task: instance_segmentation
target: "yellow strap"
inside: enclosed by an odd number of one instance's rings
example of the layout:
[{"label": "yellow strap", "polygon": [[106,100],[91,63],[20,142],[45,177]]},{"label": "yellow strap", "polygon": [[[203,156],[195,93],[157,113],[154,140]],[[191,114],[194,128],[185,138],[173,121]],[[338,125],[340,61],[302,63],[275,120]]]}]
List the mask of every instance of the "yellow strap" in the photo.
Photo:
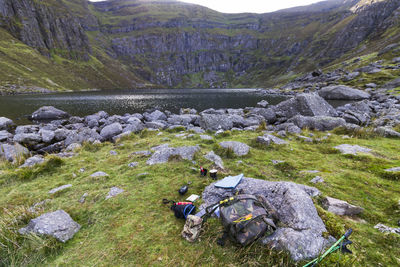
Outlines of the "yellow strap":
[{"label": "yellow strap", "polygon": [[232,222],[237,223],[238,223],[250,220],[254,217],[253,216],[251,213],[238,219]]},{"label": "yellow strap", "polygon": [[233,201],[234,199],[234,197],[230,197],[230,198],[220,201],[220,204],[222,204],[226,203],[230,201]]}]

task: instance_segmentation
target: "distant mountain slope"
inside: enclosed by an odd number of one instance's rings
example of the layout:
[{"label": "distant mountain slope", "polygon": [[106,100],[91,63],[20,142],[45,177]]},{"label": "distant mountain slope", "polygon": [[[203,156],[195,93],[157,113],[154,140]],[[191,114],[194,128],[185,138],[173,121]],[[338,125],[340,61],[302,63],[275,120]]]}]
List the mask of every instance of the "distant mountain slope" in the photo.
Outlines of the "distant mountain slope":
[{"label": "distant mountain slope", "polygon": [[[40,1],[18,0],[0,0],[0,26],[5,34],[11,34],[16,42],[21,42],[41,53],[32,52],[48,69],[40,67],[42,74],[32,73],[23,68],[19,70],[8,69],[7,79],[0,80],[0,86],[9,88],[12,84],[44,87],[54,89],[112,88],[123,87],[260,87],[269,86],[300,73],[324,66],[332,62],[381,49],[389,44],[400,40],[398,18],[400,0],[335,0],[325,1],[306,7],[298,7],[265,14],[223,14],[201,6],[173,1],[111,0],[103,2],[90,3],[85,0],[48,0]],[[35,68],[37,64],[29,60],[20,64],[30,69]],[[0,57],[10,65],[8,50],[3,52]],[[3,37],[0,41],[5,45],[12,39]],[[23,73],[23,82],[19,78],[19,71]],[[51,72],[57,69],[58,76]]]}]

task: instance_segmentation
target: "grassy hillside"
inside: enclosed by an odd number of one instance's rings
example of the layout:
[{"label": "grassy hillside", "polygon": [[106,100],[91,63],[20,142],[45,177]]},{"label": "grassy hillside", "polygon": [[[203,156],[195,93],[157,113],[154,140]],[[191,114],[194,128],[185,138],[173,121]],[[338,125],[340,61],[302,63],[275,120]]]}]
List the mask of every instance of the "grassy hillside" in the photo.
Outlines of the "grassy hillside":
[{"label": "grassy hillside", "polygon": [[[253,141],[261,132],[228,132],[210,141],[201,140],[198,135],[184,140],[175,136],[174,132],[165,132],[161,135],[146,131],[140,134],[130,136],[114,144],[86,145],[71,159],[48,158],[44,165],[30,169],[18,169],[3,162],[0,166],[0,265],[103,266],[200,266],[301,266],[290,261],[287,255],[255,244],[247,248],[239,248],[230,243],[223,247],[216,245],[222,228],[217,220],[209,220],[199,242],[190,245],[179,236],[185,222],[176,219],[166,205],[161,204],[162,198],[185,200],[176,191],[191,180],[189,194],[199,194],[213,180],[199,177],[198,172],[191,169],[212,165],[201,156],[213,150],[222,156],[227,170],[219,176],[243,173],[248,177],[276,181],[290,181],[317,187],[324,195],[342,199],[366,209],[360,217],[336,216],[320,208],[319,199],[315,199],[315,204],[331,235],[338,237],[349,227],[355,229],[351,239],[354,243],[351,247],[354,255],[333,254],[324,262],[324,266],[379,266],[384,262],[384,266],[398,266],[400,262],[400,236],[392,234],[382,234],[372,227],[379,222],[394,227],[400,217],[399,197],[400,193],[399,175],[386,175],[383,169],[400,166],[397,140],[381,138],[364,132],[349,133],[353,138],[344,140],[338,130],[322,142],[307,143],[290,136],[286,146],[261,147]],[[66,245],[45,237],[18,235],[17,230],[27,224],[29,220],[45,212],[64,209],[83,227]],[[201,150],[195,157],[195,163],[174,158],[166,164],[146,166],[147,157],[133,156],[132,152],[148,149],[166,143],[175,146],[200,144]],[[244,142],[252,147],[249,155],[244,157],[234,157],[216,145],[222,140],[235,140]],[[345,156],[340,154],[332,147],[344,143],[361,145],[373,149],[373,155]],[[319,170],[326,183],[314,185],[309,182],[315,175],[300,172],[307,170]],[[125,192],[109,200],[104,200],[107,193],[112,186],[123,188]],[[36,213],[27,212],[27,207],[46,199],[51,200]],[[65,184],[73,184],[71,188],[51,196],[47,192],[51,189]],[[89,177],[95,171],[105,171],[110,177],[96,178]],[[89,193],[86,202],[81,205],[78,201],[84,193]],[[140,164],[134,168],[127,167],[129,163],[134,161]],[[274,166],[271,160],[282,160],[286,162]],[[315,138],[324,137],[326,133],[314,132]],[[110,150],[115,150],[119,155],[110,155]]]}]

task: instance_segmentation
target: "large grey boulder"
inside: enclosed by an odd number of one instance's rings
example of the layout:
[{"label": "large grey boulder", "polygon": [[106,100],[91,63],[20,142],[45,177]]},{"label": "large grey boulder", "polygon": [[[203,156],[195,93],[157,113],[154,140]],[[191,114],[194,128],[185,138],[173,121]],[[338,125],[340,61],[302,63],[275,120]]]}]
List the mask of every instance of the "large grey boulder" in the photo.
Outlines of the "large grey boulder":
[{"label": "large grey boulder", "polygon": [[323,116],[307,117],[300,115],[298,115],[286,121],[289,123],[292,123],[302,129],[307,128],[313,130],[325,131],[329,131],[342,126],[346,125],[346,121],[342,118]]},{"label": "large grey boulder", "polygon": [[277,115],[279,117],[287,119],[291,118],[297,115],[310,116],[331,116],[336,117],[337,113],[335,109],[321,97],[316,94],[301,94],[296,97],[285,101],[280,103],[273,108]]},{"label": "large grey boulder", "polygon": [[42,156],[36,155],[34,156],[29,158],[25,161],[23,165],[20,166],[20,168],[31,167],[35,166],[39,164],[42,164],[44,162],[44,158]]},{"label": "large grey boulder", "polygon": [[369,99],[371,95],[366,92],[346,86],[342,85],[334,85],[332,86],[328,86],[323,88],[318,91],[318,94],[323,98],[327,100],[358,100]]},{"label": "large grey boulder", "polygon": [[3,141],[11,140],[13,139],[13,135],[7,131],[5,130],[0,130],[0,142],[5,142]]},{"label": "large grey boulder", "polygon": [[213,162],[218,168],[223,169],[224,169],[223,161],[220,156],[217,155],[213,152],[215,151],[212,151],[210,152],[203,157]]},{"label": "large grey boulder", "polygon": [[16,134],[13,139],[15,143],[16,142],[22,144],[29,145],[34,146],[32,145],[36,145],[42,141],[42,137],[38,134],[34,133],[24,133],[20,134]]},{"label": "large grey boulder", "polygon": [[145,112],[143,115],[146,121],[150,122],[154,121],[158,121],[159,120],[163,121],[167,120],[167,118],[166,114],[158,110],[153,111],[155,112],[149,113]]},{"label": "large grey boulder", "polygon": [[271,124],[277,121],[276,113],[273,108],[251,108],[248,114],[249,116],[254,115],[262,116],[264,118],[267,123]]},{"label": "large grey boulder", "polygon": [[35,121],[45,121],[65,119],[70,117],[70,115],[66,112],[58,109],[52,106],[45,106],[40,108],[31,115],[31,119]]},{"label": "large grey boulder", "polygon": [[201,128],[208,130],[216,131],[221,129],[224,130],[229,130],[233,128],[233,122],[229,115],[206,114],[205,114],[201,114],[200,121],[199,123]]},{"label": "large grey boulder", "polygon": [[7,130],[7,131],[12,129],[15,124],[14,123],[12,120],[5,117],[0,117],[0,130]]},{"label": "large grey boulder", "polygon": [[5,144],[1,144],[0,147],[0,158],[3,157],[7,160],[13,163],[15,163],[17,162],[26,156],[29,155],[29,150],[26,148],[17,143],[13,144],[15,145]]},{"label": "large grey boulder", "polygon": [[27,227],[19,229],[19,234],[27,234],[32,233],[40,235],[48,235],[54,237],[58,240],[64,243],[73,237],[79,230],[82,227],[72,219],[69,214],[62,210],[57,210],[57,211],[44,214],[30,221]]},{"label": "large grey boulder", "polygon": [[30,133],[38,133],[39,129],[40,129],[38,125],[25,125],[23,126],[18,126],[15,130],[15,134]]},{"label": "large grey boulder", "polygon": [[250,147],[246,144],[240,142],[234,141],[224,141],[219,143],[220,146],[226,149],[232,149],[235,154],[239,156],[243,156],[248,154],[250,150]]},{"label": "large grey boulder", "polygon": [[65,147],[67,147],[72,144],[75,143],[81,144],[85,142],[89,142],[93,143],[97,140],[101,141],[103,140],[102,136],[99,135],[96,130],[88,128],[85,127],[77,131],[70,131],[67,136],[64,142],[65,142]]},{"label": "large grey boulder", "polygon": [[268,146],[272,143],[279,145],[289,144],[288,143],[288,142],[275,136],[268,134],[263,135],[265,136],[258,136],[257,138],[257,142],[261,144],[267,145]]},{"label": "large grey boulder", "polygon": [[[318,195],[319,191],[315,188],[289,182],[274,182],[248,178],[244,178],[235,189],[247,194],[263,195],[271,204],[276,209],[281,226],[270,236],[262,238],[261,242],[266,245],[281,250],[285,250],[289,252],[293,260],[298,261],[317,257],[330,243],[330,240],[324,238],[323,233],[327,231],[323,222],[319,216],[311,198]],[[202,195],[203,203],[201,207],[203,208],[234,195],[234,191],[215,187],[214,183],[206,187]]]},{"label": "large grey boulder", "polygon": [[123,129],[120,123],[114,123],[107,126],[106,126],[101,130],[100,135],[104,140],[111,140],[114,136],[118,135],[123,132],[122,131]]},{"label": "large grey boulder", "polygon": [[337,149],[343,154],[347,154],[356,155],[359,153],[369,153],[373,150],[368,148],[367,148],[356,145],[342,144],[335,147],[333,147]]},{"label": "large grey boulder", "polygon": [[123,132],[128,132],[137,133],[141,131],[145,128],[144,124],[140,121],[130,121],[129,124],[127,124],[123,130]]},{"label": "large grey boulder", "polygon": [[189,146],[179,147],[175,148],[167,146],[163,146],[157,149],[156,149],[154,154],[147,160],[147,164],[150,165],[160,164],[168,162],[171,156],[179,156],[184,159],[188,160],[192,160],[194,155],[197,151],[201,151],[199,146]]},{"label": "large grey boulder", "polygon": [[327,197],[323,199],[322,204],[323,208],[330,212],[331,212],[338,215],[345,215],[349,216],[356,215],[360,214],[364,209],[360,207],[352,205],[345,201],[329,197]]},{"label": "large grey boulder", "polygon": [[41,129],[39,132],[39,133],[41,137],[43,142],[46,143],[51,143],[53,140],[55,136],[55,132],[50,130]]},{"label": "large grey boulder", "polygon": [[188,126],[189,124],[193,124],[199,116],[198,115],[194,115],[187,114],[183,115],[173,115],[167,119],[167,122],[171,125],[177,125]]}]

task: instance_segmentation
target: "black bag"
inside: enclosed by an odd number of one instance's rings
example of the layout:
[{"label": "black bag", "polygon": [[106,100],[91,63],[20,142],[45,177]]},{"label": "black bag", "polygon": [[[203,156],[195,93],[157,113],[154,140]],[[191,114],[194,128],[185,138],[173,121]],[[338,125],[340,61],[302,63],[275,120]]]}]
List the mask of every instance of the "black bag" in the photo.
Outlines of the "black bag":
[{"label": "black bag", "polygon": [[170,208],[174,213],[175,217],[179,219],[185,219],[186,221],[187,216],[191,214],[195,214],[196,210],[196,208],[193,204],[192,202],[178,202],[170,201],[166,199],[163,199],[163,203],[165,204],[172,203],[171,207]]}]

